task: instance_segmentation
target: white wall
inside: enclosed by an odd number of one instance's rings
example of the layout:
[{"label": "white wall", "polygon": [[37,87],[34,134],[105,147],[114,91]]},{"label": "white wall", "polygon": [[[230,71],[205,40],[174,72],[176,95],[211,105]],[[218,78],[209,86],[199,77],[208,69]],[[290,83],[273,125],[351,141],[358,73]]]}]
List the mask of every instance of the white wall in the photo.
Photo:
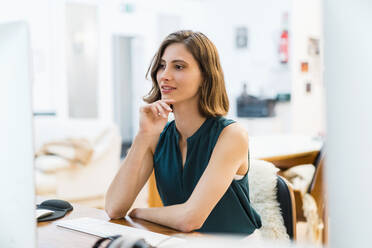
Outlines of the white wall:
[{"label": "white wall", "polygon": [[[323,67],[322,63],[323,53],[322,45],[323,41],[322,28],[322,0],[293,0],[292,16],[291,55],[292,62],[291,66],[292,86],[292,119],[291,123],[293,132],[301,133],[309,135],[315,135],[325,132],[324,91],[324,86],[322,78],[322,73]],[[308,53],[308,38],[315,38],[320,40],[320,56],[310,56]],[[308,62],[309,66],[309,73],[301,73],[300,67],[302,62]],[[306,93],[306,84],[308,81],[311,85],[311,93]]]},{"label": "white wall", "polygon": [[371,194],[372,184],[371,176],[372,172],[371,159],[372,137],[372,115],[370,109],[372,105],[372,75],[371,71],[372,65],[372,34],[371,30],[372,18],[372,2],[368,0],[328,0],[323,2],[324,10],[324,27],[325,75],[324,79],[327,91],[327,146],[328,150],[326,165],[329,191],[330,239],[330,246],[339,248],[348,247],[370,247],[372,240],[371,232],[372,214],[372,198]]},{"label": "white wall", "polygon": [[[126,13],[120,12],[120,6],[124,1],[115,0],[100,1],[96,0],[67,0],[63,1],[39,0],[31,2],[18,0],[1,9],[4,13],[9,12],[39,20],[31,29],[36,39],[34,46],[39,47],[46,66],[44,79],[35,80],[36,84],[36,105],[41,110],[48,108],[54,109],[57,113],[59,118],[68,118],[68,92],[66,80],[65,39],[66,28],[65,21],[65,2],[94,5],[98,8],[98,50],[99,54],[98,75],[98,118],[104,120],[114,120],[112,74],[112,35],[116,34],[135,37],[137,50],[134,78],[133,96],[135,100],[133,112],[133,126],[137,128],[138,118],[138,109],[142,101],[142,96],[146,94],[151,86],[151,82],[144,80],[145,73],[151,59],[164,35],[176,29],[190,29],[202,31],[207,34],[216,45],[220,53],[222,65],[225,73],[228,94],[231,102],[229,117],[236,118],[236,98],[242,91],[242,81],[248,81],[250,92],[256,94],[272,95],[278,92],[289,92],[291,87],[289,70],[288,66],[281,66],[278,61],[278,45],[281,29],[282,13],[287,12],[291,13],[290,0],[277,0],[252,1],[235,0],[227,2],[222,0],[214,1],[210,0],[200,1],[174,1],[168,0],[150,1],[142,0],[124,2],[133,4],[134,8],[134,13]],[[246,26],[248,30],[248,50],[236,50],[235,45],[235,27]],[[271,126],[269,118],[265,123],[265,128],[257,122],[254,124],[259,132],[274,131],[288,131],[288,124],[280,120],[280,124]],[[18,7],[19,5],[28,6],[32,14]],[[288,110],[285,115],[288,120]]]},{"label": "white wall", "polygon": [[66,3],[65,8],[66,31],[65,33],[67,77],[68,92],[69,118],[97,118],[98,80],[98,66],[99,62],[98,55],[98,29],[97,6],[77,3]]},{"label": "white wall", "polygon": [[26,1],[22,0],[16,0],[14,1],[2,1],[0,4],[0,22],[7,22],[21,20],[27,21],[29,25],[31,32],[30,31],[33,56],[33,77],[34,81],[33,90],[38,97],[34,99],[34,108],[39,111],[53,111],[56,105],[53,95],[49,93],[52,92],[55,85],[51,79],[53,77],[51,72],[53,69],[51,61],[52,61],[52,34],[53,30],[49,21],[50,15],[50,8],[49,1],[45,0]]}]

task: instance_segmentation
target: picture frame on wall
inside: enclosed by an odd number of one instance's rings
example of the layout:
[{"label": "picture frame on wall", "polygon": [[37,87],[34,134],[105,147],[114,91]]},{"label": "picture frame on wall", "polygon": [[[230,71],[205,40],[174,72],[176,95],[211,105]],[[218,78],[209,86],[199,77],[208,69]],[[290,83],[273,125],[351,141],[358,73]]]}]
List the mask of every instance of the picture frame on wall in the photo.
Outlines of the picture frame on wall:
[{"label": "picture frame on wall", "polygon": [[248,47],[248,28],[246,27],[240,26],[242,27],[237,27],[235,30],[235,45],[237,49],[247,49]]},{"label": "picture frame on wall", "polygon": [[310,37],[308,39],[308,55],[311,56],[319,56],[320,52],[320,50],[319,39]]}]

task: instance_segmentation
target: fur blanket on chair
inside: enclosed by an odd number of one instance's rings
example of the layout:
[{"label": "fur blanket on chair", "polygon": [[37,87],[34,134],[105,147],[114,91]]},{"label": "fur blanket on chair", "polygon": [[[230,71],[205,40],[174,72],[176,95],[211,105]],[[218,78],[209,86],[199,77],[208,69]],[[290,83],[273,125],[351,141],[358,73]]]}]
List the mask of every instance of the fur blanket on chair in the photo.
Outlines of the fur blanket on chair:
[{"label": "fur blanket on chair", "polygon": [[259,230],[261,238],[265,240],[267,239],[274,240],[289,241],[289,239],[279,205],[276,197],[277,191],[276,185],[277,183],[277,173],[278,169],[271,163],[259,160],[251,160],[248,176],[250,195],[249,193],[251,204],[261,217],[262,226]]}]

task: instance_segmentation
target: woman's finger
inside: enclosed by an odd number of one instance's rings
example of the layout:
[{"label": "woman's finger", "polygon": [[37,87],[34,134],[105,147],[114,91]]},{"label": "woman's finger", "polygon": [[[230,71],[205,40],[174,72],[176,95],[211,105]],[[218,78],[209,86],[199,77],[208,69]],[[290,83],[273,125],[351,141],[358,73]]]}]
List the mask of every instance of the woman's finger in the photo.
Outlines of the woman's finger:
[{"label": "woman's finger", "polygon": [[158,111],[158,115],[164,117],[162,118],[167,118],[167,115],[164,110],[162,106],[157,102],[156,104],[155,102],[155,105]]},{"label": "woman's finger", "polygon": [[170,106],[166,103],[163,101],[159,101],[159,105],[160,103],[161,105],[167,112],[171,112],[172,110]]},{"label": "woman's finger", "polygon": [[159,116],[159,112],[156,106],[157,105],[152,104],[150,105],[151,109],[151,110],[154,116],[157,117]]},{"label": "woman's finger", "polygon": [[153,111],[152,106],[152,104],[148,104],[141,106],[140,111],[146,113],[152,112]]}]

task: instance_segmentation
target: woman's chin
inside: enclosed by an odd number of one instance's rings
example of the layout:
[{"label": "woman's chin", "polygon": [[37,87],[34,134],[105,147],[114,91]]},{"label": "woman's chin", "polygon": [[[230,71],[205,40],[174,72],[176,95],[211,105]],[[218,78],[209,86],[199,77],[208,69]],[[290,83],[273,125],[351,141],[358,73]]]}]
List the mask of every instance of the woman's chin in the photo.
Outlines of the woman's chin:
[{"label": "woman's chin", "polygon": [[165,94],[164,93],[161,97],[162,100],[165,100],[174,99],[170,97],[172,96]]}]

